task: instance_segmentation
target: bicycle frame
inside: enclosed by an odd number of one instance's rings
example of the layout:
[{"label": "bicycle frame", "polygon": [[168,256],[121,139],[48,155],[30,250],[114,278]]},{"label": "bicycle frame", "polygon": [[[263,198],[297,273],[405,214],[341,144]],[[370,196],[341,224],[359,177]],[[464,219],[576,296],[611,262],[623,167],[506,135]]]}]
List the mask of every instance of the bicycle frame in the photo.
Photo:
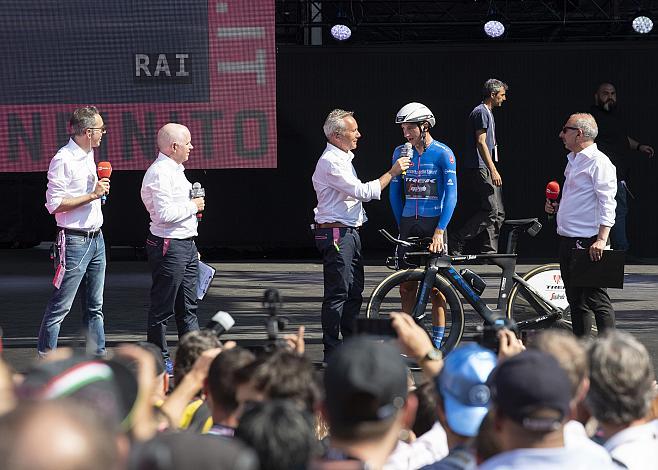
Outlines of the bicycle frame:
[{"label": "bicycle frame", "polygon": [[[424,278],[418,288],[417,296],[412,315],[418,322],[426,315],[425,308],[428,302],[430,292],[434,285],[434,280],[437,275],[441,275],[450,283],[487,323],[493,324],[499,319],[504,318],[501,309],[492,310],[470,286],[452,265],[452,261],[459,261],[481,257],[500,257],[515,258],[517,255],[469,255],[453,257],[439,254],[429,253],[429,258],[426,264]],[[429,252],[409,252],[407,256],[426,256]],[[511,289],[511,282],[507,292]],[[512,263],[512,273],[514,263]]]},{"label": "bicycle frame", "polygon": [[[545,299],[527,282],[515,272],[517,254],[493,254],[450,256],[430,253],[425,252],[408,252],[408,256],[430,256],[426,263],[424,278],[419,286],[412,316],[418,321],[426,316],[426,308],[431,290],[434,285],[434,280],[437,275],[444,277],[463,297],[487,323],[494,324],[497,320],[506,318],[503,312],[507,310],[509,295],[516,281],[521,287],[521,294],[537,313],[544,312],[546,313],[531,320],[522,321],[517,324],[520,330],[547,321],[555,321],[561,319],[563,310]],[[487,259],[502,269],[496,310],[492,310],[471,287],[456,269],[452,266],[453,262]]]}]

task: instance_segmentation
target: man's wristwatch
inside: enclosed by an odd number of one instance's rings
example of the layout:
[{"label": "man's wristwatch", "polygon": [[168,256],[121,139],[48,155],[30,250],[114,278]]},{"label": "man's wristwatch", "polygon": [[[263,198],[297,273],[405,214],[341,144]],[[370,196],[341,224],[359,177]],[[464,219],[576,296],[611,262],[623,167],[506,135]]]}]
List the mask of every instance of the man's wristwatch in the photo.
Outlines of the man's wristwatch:
[{"label": "man's wristwatch", "polygon": [[439,349],[433,348],[427,352],[419,361],[420,365],[421,364],[427,361],[438,361],[442,360],[443,356],[443,354]]}]

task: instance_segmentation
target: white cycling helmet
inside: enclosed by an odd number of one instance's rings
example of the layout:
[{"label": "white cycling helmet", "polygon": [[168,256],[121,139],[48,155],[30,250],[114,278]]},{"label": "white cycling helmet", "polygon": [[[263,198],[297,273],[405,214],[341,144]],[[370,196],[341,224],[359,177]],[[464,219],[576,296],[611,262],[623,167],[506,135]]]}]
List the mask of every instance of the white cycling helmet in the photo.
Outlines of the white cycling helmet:
[{"label": "white cycling helmet", "polygon": [[395,121],[396,124],[409,123],[421,123],[427,121],[432,128],[435,124],[435,118],[430,109],[421,103],[411,102],[402,107],[397,113]]}]

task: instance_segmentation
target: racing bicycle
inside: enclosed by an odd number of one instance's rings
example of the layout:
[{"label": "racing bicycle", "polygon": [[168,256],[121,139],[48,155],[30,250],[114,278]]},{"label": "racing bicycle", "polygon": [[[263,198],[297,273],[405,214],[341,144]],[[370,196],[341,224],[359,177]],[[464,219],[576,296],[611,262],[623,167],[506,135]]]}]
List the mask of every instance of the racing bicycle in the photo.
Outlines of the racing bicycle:
[{"label": "racing bicycle", "polygon": [[[516,248],[519,235],[523,233],[535,237],[543,227],[537,218],[504,221],[508,231],[506,242],[506,253],[450,256],[440,253],[430,253],[427,248],[432,239],[411,238],[407,240],[397,239],[382,228],[379,232],[391,242],[409,248],[404,256],[407,263],[423,267],[399,270],[385,278],[373,291],[366,308],[366,318],[379,318],[389,312],[400,310],[399,285],[404,282],[415,281],[419,283],[412,315],[416,322],[429,332],[431,328],[431,314],[427,306],[431,290],[437,288],[446,299],[446,330],[441,346],[442,352],[447,353],[458,345],[464,333],[465,323],[464,308],[461,298],[466,300],[487,325],[515,325],[519,332],[554,327],[571,329],[571,319],[559,265],[552,263],[535,267],[522,276],[515,272],[517,259]],[[488,306],[481,297],[486,285],[485,280],[469,269],[458,270],[452,265],[467,262],[480,262],[485,260],[501,269],[497,303],[495,307]],[[386,261],[387,268],[396,269],[399,259],[390,257]]]}]

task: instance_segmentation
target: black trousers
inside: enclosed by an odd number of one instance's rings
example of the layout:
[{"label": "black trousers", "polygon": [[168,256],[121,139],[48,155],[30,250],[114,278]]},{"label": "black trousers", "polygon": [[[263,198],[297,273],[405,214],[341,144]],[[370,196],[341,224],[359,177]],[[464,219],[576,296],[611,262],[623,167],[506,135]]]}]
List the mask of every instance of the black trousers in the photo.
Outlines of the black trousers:
[{"label": "black trousers", "polygon": [[570,270],[574,248],[588,249],[596,239],[595,236],[590,238],[578,238],[560,237],[559,258],[561,273],[571,313],[573,333],[577,336],[589,336],[591,329],[593,316],[600,334],[609,328],[615,328],[615,314],[606,288],[588,287],[573,287]]},{"label": "black trousers", "polygon": [[147,341],[154,344],[160,348],[164,357],[169,358],[166,337],[168,319],[175,318],[179,338],[187,332],[199,329],[197,314],[197,299],[196,290],[197,286],[198,254],[194,240],[162,239],[151,234],[147,237],[146,246],[147,256],[152,275],[152,286],[150,294],[151,305],[148,314]]},{"label": "black trousers", "polygon": [[321,318],[323,334],[324,356],[326,361],[332,350],[342,342],[340,336],[347,338],[353,334],[354,323],[360,312],[363,299],[362,295],[364,287],[364,271],[359,231],[355,228],[330,228],[314,230],[316,245],[323,258],[324,290]]},{"label": "black trousers", "polygon": [[489,168],[478,168],[476,169],[465,169],[460,183],[463,189],[477,195],[479,202],[479,208],[454,235],[456,246],[452,247],[458,250],[465,241],[476,237],[486,231],[480,252],[485,253],[498,253],[498,241],[501,228],[505,218],[505,213],[503,204],[502,187],[493,185]]}]

